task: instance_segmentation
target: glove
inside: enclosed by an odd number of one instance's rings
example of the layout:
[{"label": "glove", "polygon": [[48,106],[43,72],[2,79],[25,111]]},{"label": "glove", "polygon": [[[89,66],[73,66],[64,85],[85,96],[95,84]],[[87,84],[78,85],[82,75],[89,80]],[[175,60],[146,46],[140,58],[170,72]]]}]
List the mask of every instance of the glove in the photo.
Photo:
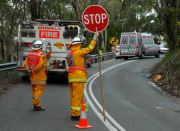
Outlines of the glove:
[{"label": "glove", "polygon": [[96,32],[93,37],[93,40],[96,41],[99,35],[99,32]]}]

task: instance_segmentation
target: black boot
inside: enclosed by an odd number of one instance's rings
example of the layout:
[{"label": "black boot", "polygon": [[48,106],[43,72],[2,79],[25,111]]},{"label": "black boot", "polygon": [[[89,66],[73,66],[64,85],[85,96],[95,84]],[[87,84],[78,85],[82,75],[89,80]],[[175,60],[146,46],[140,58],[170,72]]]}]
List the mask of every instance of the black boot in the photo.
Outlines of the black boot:
[{"label": "black boot", "polygon": [[39,107],[36,106],[35,105],[33,110],[36,111],[44,111],[46,109],[44,107],[38,106]]},{"label": "black boot", "polygon": [[80,116],[71,116],[71,120],[75,121],[79,121],[80,120]]}]

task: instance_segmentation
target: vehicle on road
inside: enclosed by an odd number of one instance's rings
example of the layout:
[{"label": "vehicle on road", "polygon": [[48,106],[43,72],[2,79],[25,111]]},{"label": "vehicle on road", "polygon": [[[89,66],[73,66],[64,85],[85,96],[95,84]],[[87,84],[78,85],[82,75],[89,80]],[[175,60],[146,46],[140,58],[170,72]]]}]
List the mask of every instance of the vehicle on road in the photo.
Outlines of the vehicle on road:
[{"label": "vehicle on road", "polygon": [[43,47],[42,51],[46,54],[48,67],[48,72],[51,73],[56,73],[67,74],[68,68],[68,66],[66,60],[67,53],[69,52],[70,41],[77,35],[83,34],[82,33],[82,23],[79,21],[70,21],[50,20],[38,20],[34,21],[24,21],[19,25],[18,36],[19,49],[18,56],[18,68],[19,74],[22,78],[22,76],[27,76],[27,74],[24,69],[24,61],[29,51],[31,50],[32,42],[37,39],[43,41]]},{"label": "vehicle on road", "polygon": [[120,54],[120,43],[118,43],[115,47],[114,53],[115,55],[115,59],[117,59],[121,57]]},{"label": "vehicle on road", "polygon": [[85,57],[85,63],[86,67],[92,67],[93,63],[93,59],[90,54],[87,54]]},{"label": "vehicle on road", "polygon": [[165,42],[161,42],[160,46],[159,44],[161,54],[162,53],[164,53],[168,52],[169,48],[168,50],[167,45]]},{"label": "vehicle on road", "polygon": [[138,56],[136,57],[143,58],[145,56],[154,56],[158,58],[160,57],[160,50],[159,46],[155,43],[155,38],[152,34],[148,33],[129,32],[128,32],[123,32],[125,33],[121,33],[121,37],[120,39],[121,43],[120,44],[120,56],[124,58],[124,59],[128,59],[129,57],[133,57]]}]

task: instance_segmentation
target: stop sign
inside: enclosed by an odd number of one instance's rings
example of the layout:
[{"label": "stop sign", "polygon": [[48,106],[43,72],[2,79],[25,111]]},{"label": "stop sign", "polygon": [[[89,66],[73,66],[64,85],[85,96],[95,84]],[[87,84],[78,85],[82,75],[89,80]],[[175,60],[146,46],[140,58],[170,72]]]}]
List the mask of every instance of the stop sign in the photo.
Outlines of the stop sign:
[{"label": "stop sign", "polygon": [[109,18],[107,13],[105,9],[102,7],[98,5],[90,5],[92,6],[88,6],[84,11],[82,15],[82,21],[84,25],[88,30],[92,32],[96,32],[96,31],[100,32],[105,29],[108,24]]}]

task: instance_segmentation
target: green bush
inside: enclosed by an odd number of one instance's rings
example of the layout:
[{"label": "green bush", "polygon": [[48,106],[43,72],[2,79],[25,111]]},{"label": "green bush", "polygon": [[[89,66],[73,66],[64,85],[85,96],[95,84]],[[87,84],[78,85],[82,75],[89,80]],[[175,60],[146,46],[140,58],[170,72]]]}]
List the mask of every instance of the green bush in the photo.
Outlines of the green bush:
[{"label": "green bush", "polygon": [[179,56],[180,50],[180,48],[177,48],[175,51],[171,52],[170,51],[166,53],[166,54],[161,63],[162,64],[169,63],[175,56],[176,58],[178,54]]}]

